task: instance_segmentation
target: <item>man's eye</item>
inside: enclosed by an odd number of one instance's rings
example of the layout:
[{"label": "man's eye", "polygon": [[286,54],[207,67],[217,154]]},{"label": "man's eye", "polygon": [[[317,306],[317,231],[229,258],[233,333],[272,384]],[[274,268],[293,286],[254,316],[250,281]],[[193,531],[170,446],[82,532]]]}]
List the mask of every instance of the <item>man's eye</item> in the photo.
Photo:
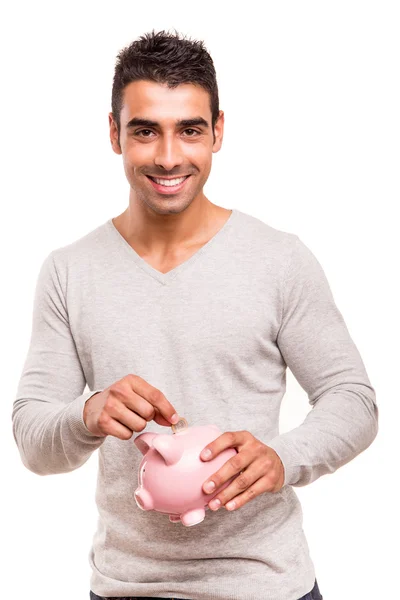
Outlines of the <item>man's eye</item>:
[{"label": "man's eye", "polygon": [[[184,131],[188,132],[189,131],[194,133],[195,134],[199,134],[201,133],[196,130],[189,128]],[[190,135],[187,137],[195,137],[194,135]]]},{"label": "man's eye", "polygon": [[[140,137],[150,137],[150,135],[143,135],[145,134],[149,134],[153,133],[152,131],[148,129],[144,129],[144,130],[135,131],[135,135],[139,136]],[[189,132],[191,133],[186,137],[194,137],[197,135],[195,134],[200,135],[200,132],[191,128],[187,128],[188,129],[184,130],[186,133]]]},{"label": "man's eye", "polygon": [[[151,130],[147,129],[144,130],[136,131],[135,134],[138,135],[142,134],[144,132],[150,132],[151,134]],[[146,135],[144,136],[141,137],[150,137]]]}]

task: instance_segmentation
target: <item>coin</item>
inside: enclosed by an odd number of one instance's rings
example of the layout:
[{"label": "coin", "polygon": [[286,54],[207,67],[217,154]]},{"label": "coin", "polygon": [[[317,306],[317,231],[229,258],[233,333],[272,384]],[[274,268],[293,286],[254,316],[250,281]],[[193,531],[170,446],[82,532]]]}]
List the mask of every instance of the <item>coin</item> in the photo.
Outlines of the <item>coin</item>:
[{"label": "coin", "polygon": [[185,418],[181,417],[180,417],[179,421],[175,424],[171,425],[171,430],[172,428],[173,433],[176,433],[183,430],[187,429],[188,425],[188,424]]}]

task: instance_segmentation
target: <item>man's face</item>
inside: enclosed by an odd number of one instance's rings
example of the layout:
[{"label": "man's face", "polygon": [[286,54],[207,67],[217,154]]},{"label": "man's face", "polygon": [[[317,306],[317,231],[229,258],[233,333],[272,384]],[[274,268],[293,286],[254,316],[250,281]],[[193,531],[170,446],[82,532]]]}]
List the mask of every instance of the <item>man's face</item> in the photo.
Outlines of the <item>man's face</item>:
[{"label": "man's face", "polygon": [[[212,154],[220,149],[222,143],[224,116],[221,110],[215,128],[215,142],[213,138],[209,93],[204,89],[192,84],[182,84],[171,90],[164,84],[142,80],[129,83],[124,90],[123,101],[120,117],[121,128],[119,146],[117,128],[111,113],[109,114],[110,136],[113,149],[117,154],[122,154],[125,172],[131,188],[131,192],[140,202],[145,203],[156,212],[162,214],[179,213],[186,209],[195,199],[203,195],[203,188],[211,171]],[[150,178],[179,178],[177,185],[170,187],[153,182]],[[184,176],[188,176],[182,184],[180,178]]]}]

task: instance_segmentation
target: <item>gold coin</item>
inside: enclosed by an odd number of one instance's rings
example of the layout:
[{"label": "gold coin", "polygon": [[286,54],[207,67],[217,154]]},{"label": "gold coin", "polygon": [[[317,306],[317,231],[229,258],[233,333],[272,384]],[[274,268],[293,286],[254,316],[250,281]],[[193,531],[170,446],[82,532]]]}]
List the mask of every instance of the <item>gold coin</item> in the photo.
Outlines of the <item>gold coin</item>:
[{"label": "gold coin", "polygon": [[179,421],[175,424],[171,425],[171,430],[172,428],[173,433],[176,433],[183,430],[187,429],[188,425],[188,424],[185,418],[181,417],[180,417]]}]

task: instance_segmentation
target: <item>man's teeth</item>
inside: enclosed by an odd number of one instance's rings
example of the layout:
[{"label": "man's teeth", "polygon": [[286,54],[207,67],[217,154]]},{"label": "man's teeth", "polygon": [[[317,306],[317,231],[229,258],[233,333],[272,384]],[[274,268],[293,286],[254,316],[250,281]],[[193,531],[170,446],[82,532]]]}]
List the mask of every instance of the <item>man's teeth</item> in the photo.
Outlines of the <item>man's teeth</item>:
[{"label": "man's teeth", "polygon": [[178,185],[184,181],[187,177],[183,177],[169,180],[165,179],[157,178],[152,177],[152,178],[156,183],[167,187],[174,186]]}]

